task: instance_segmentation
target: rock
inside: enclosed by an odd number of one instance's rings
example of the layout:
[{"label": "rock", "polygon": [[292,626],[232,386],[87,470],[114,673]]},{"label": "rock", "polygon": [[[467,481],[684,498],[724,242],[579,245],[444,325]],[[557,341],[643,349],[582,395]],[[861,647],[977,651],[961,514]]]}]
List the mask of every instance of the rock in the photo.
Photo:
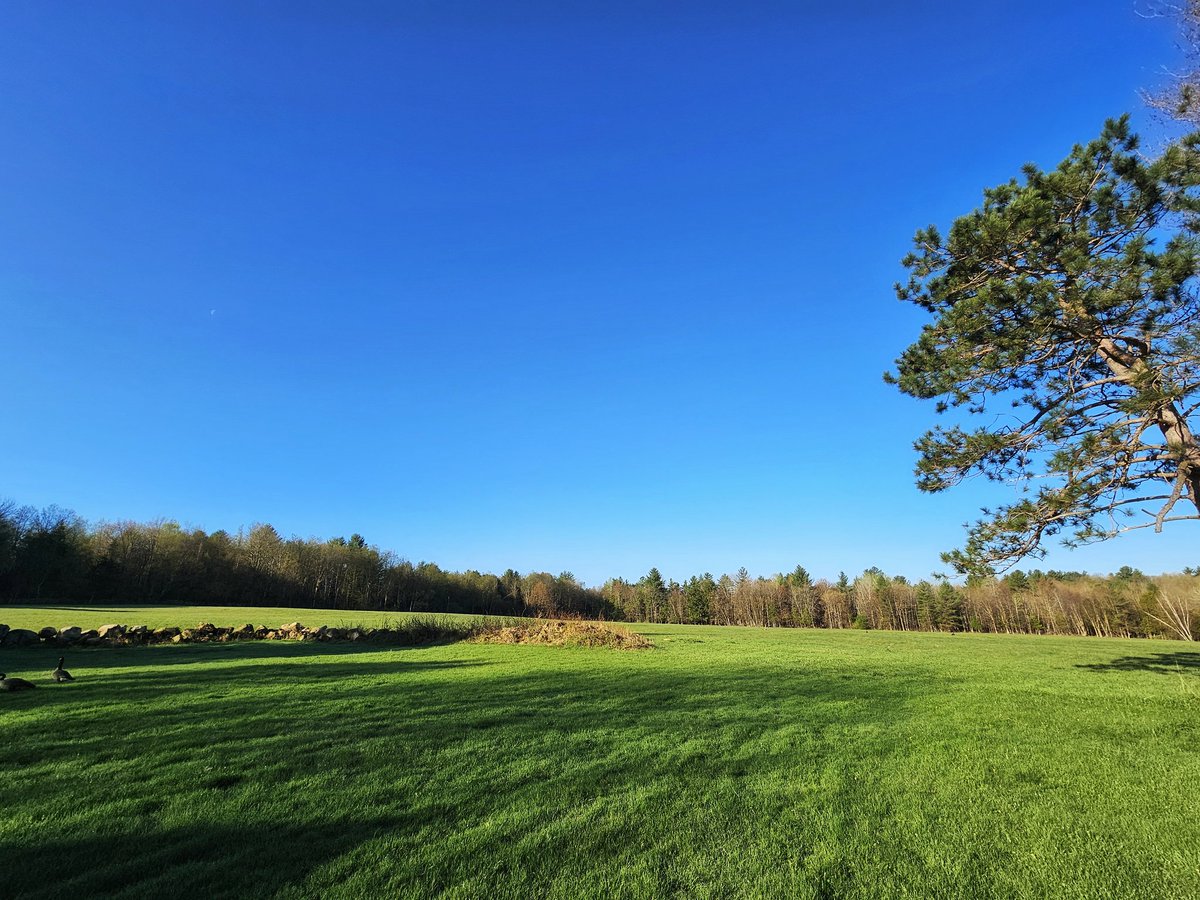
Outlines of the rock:
[{"label": "rock", "polygon": [[217,629],[215,625],[211,623],[201,623],[194,629],[196,633],[207,634],[216,633]]},{"label": "rock", "polygon": [[282,632],[289,633],[302,632],[305,628],[299,621],[282,625],[277,629]]},{"label": "rock", "polygon": [[38,634],[30,629],[10,629],[5,636],[4,640],[5,646],[27,646],[38,642]]},{"label": "rock", "polygon": [[82,634],[82,629],[77,626],[70,626],[59,631],[58,637],[60,641],[71,643],[79,640]]},{"label": "rock", "polygon": [[170,637],[170,641],[173,643],[182,643],[186,640],[182,633],[178,633]]},{"label": "rock", "polygon": [[100,638],[112,641],[116,641],[123,637],[125,630],[125,626],[118,624],[101,625],[96,631]]},{"label": "rock", "polygon": [[173,627],[156,628],[152,633],[153,640],[157,642],[162,642],[173,641],[180,633],[180,629]]},{"label": "rock", "polygon": [[2,642],[5,636],[10,630],[9,626],[6,624],[0,624],[0,642]]},{"label": "rock", "polygon": [[54,641],[58,636],[58,630],[50,625],[41,629],[38,633],[39,639],[43,641]]}]

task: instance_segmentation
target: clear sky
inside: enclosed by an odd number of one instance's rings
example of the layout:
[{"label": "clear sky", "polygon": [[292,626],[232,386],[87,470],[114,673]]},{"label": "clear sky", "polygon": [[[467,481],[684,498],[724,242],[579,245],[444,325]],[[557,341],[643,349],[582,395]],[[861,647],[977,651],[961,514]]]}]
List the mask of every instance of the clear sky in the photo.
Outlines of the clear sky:
[{"label": "clear sky", "polygon": [[[975,487],[927,497],[913,488],[911,443],[936,417],[880,380],[923,321],[891,292],[914,229],[948,223],[1029,160],[1050,166],[1124,110],[1145,130],[1151,121],[1137,94],[1176,59],[1171,26],[1135,15],[1136,0],[879,2],[245,2],[8,2],[0,31],[0,335],[7,386],[0,413],[0,496],[39,506],[57,502],[92,520],[171,518],[211,530],[269,521],[285,534],[325,537],[359,531],[373,544],[454,569],[572,571],[590,584],[659,567],[669,578],[746,568],[761,575],[802,565],[827,578],[873,565],[911,577],[928,576],[986,497]],[[1197,563],[1193,522],[1049,559],[1041,568],[1176,570]]]}]

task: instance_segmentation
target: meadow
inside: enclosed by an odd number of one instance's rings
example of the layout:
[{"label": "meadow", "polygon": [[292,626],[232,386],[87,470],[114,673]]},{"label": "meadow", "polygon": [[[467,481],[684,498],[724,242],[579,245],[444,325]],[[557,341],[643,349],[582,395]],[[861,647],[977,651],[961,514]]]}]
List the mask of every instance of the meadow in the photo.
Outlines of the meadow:
[{"label": "meadow", "polygon": [[[0,650],[0,670],[39,682],[38,690],[0,695],[4,799],[0,814],[0,895],[13,898],[193,896],[218,897],[831,897],[1178,898],[1200,896],[1200,653],[1184,642],[1014,636],[642,625],[656,649],[633,652],[459,643],[407,648],[276,642],[74,650],[66,661],[77,682],[59,687],[45,680],[58,655],[52,648]],[[292,609],[0,607],[0,620],[14,627],[123,624],[380,624],[396,615]]]}]

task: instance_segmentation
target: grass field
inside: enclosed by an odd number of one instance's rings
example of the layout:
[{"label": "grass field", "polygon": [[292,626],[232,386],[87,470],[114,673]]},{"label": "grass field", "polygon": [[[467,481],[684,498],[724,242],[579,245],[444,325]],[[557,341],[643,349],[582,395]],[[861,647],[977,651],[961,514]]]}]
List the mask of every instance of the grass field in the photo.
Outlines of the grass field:
[{"label": "grass field", "polygon": [[[78,681],[59,687],[46,681],[56,650],[0,650],[0,669],[41,682],[38,690],[0,696],[3,790],[0,812],[0,895],[5,897],[164,896],[247,897],[853,897],[1200,898],[1200,653],[1183,643],[1083,639],[640,626],[658,648],[639,652],[461,644],[401,649],[275,642],[72,651],[67,661]],[[371,622],[370,614],[195,608],[88,612],[0,609],[0,620],[14,626],[128,624]]]}]

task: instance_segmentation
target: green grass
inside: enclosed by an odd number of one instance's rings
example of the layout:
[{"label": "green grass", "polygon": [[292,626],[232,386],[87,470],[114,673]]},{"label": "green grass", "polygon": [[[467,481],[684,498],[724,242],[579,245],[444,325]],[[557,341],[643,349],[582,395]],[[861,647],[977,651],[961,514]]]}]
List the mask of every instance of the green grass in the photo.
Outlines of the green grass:
[{"label": "green grass", "polygon": [[[867,897],[1180,898],[1200,896],[1200,653],[1183,643],[1083,639],[643,626],[659,648],[637,653],[524,646],[458,644],[402,649],[283,642],[72,651],[67,661],[78,682],[60,687],[43,680],[58,654],[52,649],[0,651],[0,667],[42,684],[38,690],[1,696],[0,894],[6,897],[156,896],[255,897]],[[98,618],[150,624],[327,621],[305,610],[190,609]],[[63,620],[7,608],[0,619],[14,625],[100,624],[75,612]]]}]

